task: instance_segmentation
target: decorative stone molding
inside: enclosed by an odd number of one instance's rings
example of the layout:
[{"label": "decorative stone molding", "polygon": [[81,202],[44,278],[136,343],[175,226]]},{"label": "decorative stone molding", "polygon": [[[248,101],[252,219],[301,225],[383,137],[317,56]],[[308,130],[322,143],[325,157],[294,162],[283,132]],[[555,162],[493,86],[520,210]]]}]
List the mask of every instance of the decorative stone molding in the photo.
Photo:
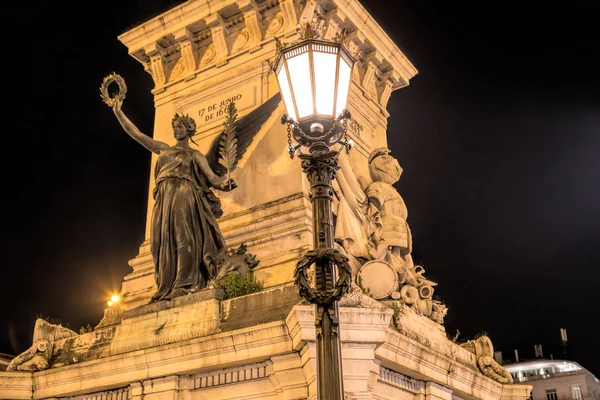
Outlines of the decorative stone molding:
[{"label": "decorative stone molding", "polygon": [[284,25],[284,18],[281,13],[275,14],[268,24],[267,28],[266,29],[266,34],[269,35],[274,35],[280,31]]},{"label": "decorative stone molding", "polygon": [[281,9],[281,14],[285,25],[288,29],[296,26],[298,20],[293,0],[281,0],[279,4]]},{"label": "decorative stone molding", "polygon": [[217,51],[214,43],[210,43],[205,49],[201,59],[199,63],[203,66],[205,66],[211,63],[215,60],[217,53]]},{"label": "decorative stone molding", "polygon": [[267,377],[267,370],[268,364],[265,362],[254,364],[246,365],[239,367],[215,371],[191,376],[190,378],[193,382],[193,389],[198,389],[248,381]]},{"label": "decorative stone molding", "polygon": [[374,98],[377,98],[377,90],[375,86],[375,76],[378,69],[377,64],[372,60],[367,60],[365,68],[365,72],[361,83],[366,92]]},{"label": "decorative stone molding", "polygon": [[513,384],[509,385],[505,384],[502,388],[501,399],[499,400],[518,400],[527,398],[531,398],[532,386],[528,385],[518,384],[520,385]]},{"label": "decorative stone molding", "polygon": [[127,387],[122,388],[83,395],[67,397],[63,398],[63,400],[130,400],[130,389],[131,388]]},{"label": "decorative stone molding", "polygon": [[289,354],[275,356],[266,362],[267,366],[266,372],[276,392],[281,398],[288,399],[303,399],[307,397],[308,391],[302,360],[297,353]]},{"label": "decorative stone molding", "polygon": [[419,393],[423,390],[424,386],[424,382],[410,378],[406,376],[394,371],[383,367],[379,367],[379,372],[378,381],[379,381],[398,388],[415,394]]},{"label": "decorative stone molding", "polygon": [[262,17],[259,11],[253,9],[245,13],[244,14],[244,19],[247,30],[249,34],[249,42],[251,46],[255,46],[262,41],[262,33],[260,24]]},{"label": "decorative stone molding", "polygon": [[231,53],[235,53],[238,52],[246,47],[250,42],[251,44],[251,35],[247,29],[242,29],[244,30],[239,31],[231,47]]},{"label": "decorative stone molding", "polygon": [[[333,40],[336,36],[341,35],[342,32],[344,28],[343,29],[341,25],[336,19],[332,18],[329,21],[324,37],[327,40]],[[344,41],[344,44],[346,44],[346,41]]]},{"label": "decorative stone molding", "polygon": [[387,104],[392,92],[394,84],[394,80],[387,78],[383,84],[383,88],[379,101],[382,107],[387,107]]},{"label": "decorative stone molding", "polygon": [[[181,60],[183,60],[184,70],[186,73],[190,73],[196,70],[198,63],[198,49],[196,41],[194,36],[190,30],[186,27],[175,32],[175,40],[179,43],[180,47],[181,55]],[[177,74],[177,78],[178,76],[181,74]],[[171,75],[175,75],[174,73]]]},{"label": "decorative stone molding", "polygon": [[309,20],[311,20],[315,14],[319,15],[319,13],[322,9],[317,3],[315,0],[307,0],[304,8],[295,23],[296,24],[301,21],[305,18]]},{"label": "decorative stone molding", "polygon": [[166,67],[165,62],[166,52],[164,48],[157,43],[152,43],[144,49],[146,54],[149,59],[149,69],[153,78],[155,82],[156,86],[163,86],[166,82]]},{"label": "decorative stone molding", "polygon": [[218,61],[222,60],[227,57],[229,53],[226,38],[226,33],[224,27],[219,25],[220,26],[213,26],[210,28],[211,32],[211,35],[216,55],[215,59]]},{"label": "decorative stone molding", "polygon": [[[317,15],[328,23],[325,38],[331,38],[345,31],[347,45],[359,62],[354,71],[355,79],[381,108],[385,109],[392,91],[404,86],[418,72],[369,15],[365,20],[366,11],[357,1],[341,2],[278,0],[268,0],[260,3],[250,0],[242,2],[230,0],[217,0],[209,3],[200,1],[183,4],[118,37],[129,49],[130,54],[144,65],[145,70],[151,74],[155,83],[155,95],[163,92],[171,85],[194,78],[208,68],[224,66],[233,58],[249,53],[263,59],[267,53],[257,51],[277,37],[297,37],[296,26],[304,18],[311,19]],[[391,72],[389,81],[384,77],[381,82],[376,79],[384,74],[380,69]],[[366,53],[371,61],[360,62]]]},{"label": "decorative stone molding", "polygon": [[[410,337],[410,332],[400,334],[389,329],[388,334],[383,345],[377,348],[375,353],[385,367],[412,376],[427,376],[427,380],[452,390],[453,394],[461,398],[500,399],[506,386],[483,375],[479,370],[474,356],[469,362],[460,353],[466,351],[444,337],[426,344],[421,343]],[[459,357],[455,359],[443,354],[440,350],[446,346],[443,341],[454,347]]]}]

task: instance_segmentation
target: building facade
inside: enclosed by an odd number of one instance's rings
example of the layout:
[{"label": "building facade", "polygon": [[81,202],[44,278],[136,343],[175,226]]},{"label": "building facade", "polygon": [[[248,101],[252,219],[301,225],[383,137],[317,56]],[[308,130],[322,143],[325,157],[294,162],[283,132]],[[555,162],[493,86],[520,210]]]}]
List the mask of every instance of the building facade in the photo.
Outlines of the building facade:
[{"label": "building facade", "polygon": [[552,360],[536,359],[538,360],[503,365],[512,376],[515,382],[521,382],[526,383],[532,386],[531,400],[600,400],[600,381],[591,373],[576,362],[564,360]]}]

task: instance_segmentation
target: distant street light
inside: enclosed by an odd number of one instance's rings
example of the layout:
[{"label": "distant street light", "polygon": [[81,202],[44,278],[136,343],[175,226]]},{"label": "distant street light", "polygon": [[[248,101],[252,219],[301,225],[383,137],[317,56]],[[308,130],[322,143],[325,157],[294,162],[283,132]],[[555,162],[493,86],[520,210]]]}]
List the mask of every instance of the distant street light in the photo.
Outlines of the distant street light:
[{"label": "distant street light", "polygon": [[120,301],[120,296],[116,295],[112,295],[111,298],[107,303],[109,307],[111,307],[116,304]]}]

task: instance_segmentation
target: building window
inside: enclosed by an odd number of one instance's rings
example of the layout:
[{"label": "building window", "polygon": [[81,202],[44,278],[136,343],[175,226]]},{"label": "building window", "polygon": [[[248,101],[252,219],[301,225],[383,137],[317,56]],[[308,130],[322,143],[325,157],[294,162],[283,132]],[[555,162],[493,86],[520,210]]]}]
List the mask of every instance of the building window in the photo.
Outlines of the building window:
[{"label": "building window", "polygon": [[547,400],[558,400],[556,389],[552,388],[554,389],[546,389],[546,394]]},{"label": "building window", "polygon": [[572,385],[571,388],[572,399],[575,400],[582,400],[583,398],[581,389],[581,385]]}]

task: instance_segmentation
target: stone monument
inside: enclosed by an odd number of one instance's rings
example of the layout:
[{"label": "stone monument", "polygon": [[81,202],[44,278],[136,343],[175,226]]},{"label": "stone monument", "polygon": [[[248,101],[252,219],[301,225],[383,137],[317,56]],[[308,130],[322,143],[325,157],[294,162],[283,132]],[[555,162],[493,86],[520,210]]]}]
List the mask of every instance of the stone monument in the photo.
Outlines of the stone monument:
[{"label": "stone monument", "polygon": [[[118,37],[154,81],[155,123],[152,135],[143,135],[122,113],[125,86],[116,76],[111,77],[121,86],[121,98],[107,99],[126,132],[152,152],[145,237],[121,286],[120,301],[105,310],[104,316],[92,330],[79,333],[38,319],[31,348],[11,361],[6,372],[0,372],[0,399],[153,399],[317,399],[315,309],[301,300],[294,284],[294,269],[313,244],[310,186],[297,160],[290,158],[286,128],[279,123],[285,108],[271,67],[278,45],[298,39],[301,21],[317,21],[325,39],[342,38],[357,61],[352,72],[347,107],[353,116],[346,125],[347,135],[356,144],[349,154],[341,152],[334,186],[335,250],[347,257],[355,279],[349,292],[338,302],[344,390],[347,399],[437,399],[526,400],[531,386],[513,384],[510,375],[493,360],[493,346],[486,336],[460,345],[449,339],[442,324],[448,308],[433,296],[435,283],[426,278],[424,269],[412,261],[412,242],[406,205],[393,186],[403,171],[387,148],[387,103],[393,91],[408,85],[417,70],[357,0],[191,0],[171,9]],[[193,205],[167,207],[180,193],[171,192],[175,183],[195,199]],[[188,244],[199,237],[197,231],[205,232],[211,243],[186,254]],[[165,212],[197,213],[188,219],[168,219]],[[179,239],[171,243],[164,240],[173,231]],[[195,224],[190,235],[185,224]]]}]

